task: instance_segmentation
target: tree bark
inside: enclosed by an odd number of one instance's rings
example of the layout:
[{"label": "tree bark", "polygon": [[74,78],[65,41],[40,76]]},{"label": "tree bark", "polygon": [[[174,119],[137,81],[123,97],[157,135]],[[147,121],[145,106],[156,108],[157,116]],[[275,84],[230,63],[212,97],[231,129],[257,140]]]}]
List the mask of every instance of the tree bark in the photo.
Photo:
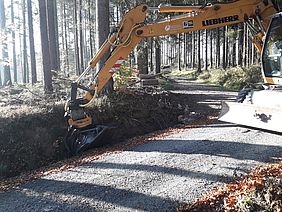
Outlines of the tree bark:
[{"label": "tree bark", "polygon": [[3,85],[10,85],[12,84],[11,77],[8,52],[7,36],[6,27],[6,22],[5,9],[4,0],[0,0],[0,26],[1,34],[2,50],[2,61],[4,73]]},{"label": "tree bark", "polygon": [[198,65],[197,72],[200,73],[202,72],[201,67],[202,63],[201,65],[201,31],[199,31],[197,32],[198,38],[197,37],[198,42],[197,45],[198,43],[198,48],[197,50],[198,54],[197,52],[198,58]]},{"label": "tree bark", "polygon": [[36,63],[35,53],[34,40],[33,20],[32,13],[32,4],[31,0],[27,0],[28,17],[29,31],[29,37],[30,51],[31,69],[31,80],[32,84],[36,83],[37,81]]},{"label": "tree bark", "polygon": [[217,68],[219,68],[221,64],[221,58],[220,60],[221,55],[220,46],[220,30],[221,29],[217,28],[217,41],[216,52],[217,64]]},{"label": "tree bark", "polygon": [[155,40],[155,74],[156,74],[160,73],[161,69],[161,47],[160,40],[161,39],[157,38]]},{"label": "tree bark", "polygon": [[53,0],[45,0],[46,2],[47,20],[48,34],[49,48],[50,54],[51,70],[57,71],[59,67],[58,64],[57,57],[58,59],[57,42],[56,31],[57,31],[56,27],[55,16],[57,16],[57,14],[55,14],[55,6]]},{"label": "tree bark", "polygon": [[137,46],[137,63],[138,69],[140,74],[148,74],[148,51],[147,42],[143,41]]},{"label": "tree bark", "polygon": [[57,70],[60,70],[60,63],[61,63],[60,59],[60,55],[59,38],[58,23],[57,4],[57,0],[53,0],[54,16],[55,29],[55,33],[56,41],[55,39],[56,51],[56,66]]},{"label": "tree bark", "polygon": [[22,0],[22,9],[23,23],[22,21],[23,27],[23,83],[29,83],[29,79],[28,66],[27,49],[26,32],[26,0]]},{"label": "tree bark", "polygon": [[205,71],[209,70],[208,69],[208,30],[205,30]]},{"label": "tree bark", "polygon": [[46,10],[46,0],[38,0],[39,4],[40,25],[41,43],[42,58],[43,68],[44,89],[45,92],[49,93],[53,91],[52,82],[51,67],[50,63],[51,61],[50,57],[48,33],[47,17]]},{"label": "tree bark", "polygon": [[[104,42],[108,37],[110,30],[110,25],[109,21],[110,17],[109,6],[109,0],[96,0],[96,21],[97,27],[96,25],[97,33],[97,43],[99,47],[100,48]],[[111,77],[110,79],[103,90],[102,94],[103,93],[109,93],[113,92],[113,78]],[[100,61],[97,65],[97,70],[100,70],[103,66],[103,65],[106,61],[110,53],[109,51]]]},{"label": "tree bark", "polygon": [[154,49],[153,51],[154,45],[154,39],[153,38],[149,38],[150,42],[150,71],[151,73],[154,69],[153,66],[154,68],[153,57]]},{"label": "tree bark", "polygon": [[192,32],[192,69],[195,69],[196,65],[196,45],[195,36],[195,32]]},{"label": "tree bark", "polygon": [[222,40],[223,45],[222,60],[222,67],[225,71],[226,67],[226,53],[227,55],[226,46],[226,27],[223,27],[223,42]]},{"label": "tree bark", "polygon": [[178,63],[178,70],[181,71],[181,58],[182,54],[181,49],[181,34],[178,34],[178,40],[177,38],[178,42],[178,61],[177,59]]},{"label": "tree bark", "polygon": [[79,51],[80,65],[80,69],[82,73],[85,68],[84,65],[84,44],[83,46],[84,40],[83,34],[82,19],[82,0],[79,0],[79,45],[80,53]]},{"label": "tree bark", "polygon": [[63,58],[64,64],[64,71],[68,76],[69,72],[69,54],[68,45],[69,38],[68,40],[69,34],[69,22],[67,21],[66,6],[66,2],[63,2],[63,30],[64,44],[63,42],[64,50]]},{"label": "tree bark", "polygon": [[188,49],[187,47],[188,43],[188,33],[184,33],[184,42],[183,43],[184,47],[183,45],[184,53],[183,51],[184,59],[184,67],[186,71],[187,69],[188,60],[187,62]]},{"label": "tree bark", "polygon": [[[17,83],[18,81],[18,75],[17,64],[16,51],[16,47],[15,38],[16,40],[15,34],[15,30],[12,30],[12,47],[13,51],[12,49],[13,59],[13,75],[14,83]],[[11,20],[13,27],[15,23],[14,16],[15,18],[14,9],[14,0],[11,0]]]},{"label": "tree bark", "polygon": [[243,25],[242,23],[238,25],[238,31],[239,29],[238,36],[238,64],[241,68],[243,64],[243,54],[244,38],[244,23]]},{"label": "tree bark", "polygon": [[75,49],[75,57],[76,71],[76,75],[80,75],[81,71],[80,68],[79,51],[79,44],[78,27],[77,10],[77,0],[74,0],[74,24],[73,22],[74,26],[74,33]]},{"label": "tree bark", "polygon": [[210,30],[210,69],[213,69],[213,30]]}]

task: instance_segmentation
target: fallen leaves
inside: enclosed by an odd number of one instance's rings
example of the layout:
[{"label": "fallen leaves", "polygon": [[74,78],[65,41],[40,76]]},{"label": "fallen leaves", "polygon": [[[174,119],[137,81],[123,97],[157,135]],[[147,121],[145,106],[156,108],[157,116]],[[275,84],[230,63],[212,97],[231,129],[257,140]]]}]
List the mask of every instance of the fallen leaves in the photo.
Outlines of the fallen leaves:
[{"label": "fallen leaves", "polygon": [[257,211],[258,208],[266,210],[270,208],[273,211],[282,211],[282,162],[278,163],[258,167],[245,177],[242,178],[241,181],[233,182],[221,188],[217,189],[213,189],[212,191],[191,203],[192,204],[184,204],[180,206],[179,211],[227,211],[231,212],[234,211]]},{"label": "fallen leaves", "polygon": [[[102,157],[105,157],[106,155],[113,154],[131,149],[136,146],[158,140],[160,140],[166,137],[183,131],[190,128],[197,128],[214,122],[215,119],[212,118],[203,118],[196,121],[191,125],[185,126],[184,125],[174,128],[159,131],[143,136],[138,136],[121,143],[114,145],[95,149],[88,152],[82,155],[70,158],[56,163],[46,167],[43,167],[35,171],[22,173],[20,176],[15,177],[4,180],[0,180],[0,191],[6,191],[10,189],[14,188],[22,184],[48,175],[57,173],[66,170],[97,160]],[[217,114],[210,114],[209,117],[213,117]]]}]

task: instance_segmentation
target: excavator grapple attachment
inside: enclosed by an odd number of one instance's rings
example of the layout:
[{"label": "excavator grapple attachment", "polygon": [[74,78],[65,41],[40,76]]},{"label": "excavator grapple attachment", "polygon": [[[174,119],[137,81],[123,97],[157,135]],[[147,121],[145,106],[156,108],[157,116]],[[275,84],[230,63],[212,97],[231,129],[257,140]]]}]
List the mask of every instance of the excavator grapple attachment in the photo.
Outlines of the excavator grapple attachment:
[{"label": "excavator grapple attachment", "polygon": [[71,127],[68,130],[67,134],[65,138],[65,145],[68,151],[71,155],[75,155],[80,153],[91,148],[92,147],[98,144],[101,139],[102,139],[106,132],[109,127],[101,125],[97,125],[95,126],[91,125],[87,127],[82,129],[79,129]]},{"label": "excavator grapple attachment", "polygon": [[241,103],[233,102],[222,102],[222,107],[221,112],[219,118],[220,121],[229,122],[241,125],[246,126],[278,132],[282,133],[282,128],[281,124],[282,116],[282,112],[281,108],[273,106],[269,107],[263,106],[259,106],[256,104]]}]

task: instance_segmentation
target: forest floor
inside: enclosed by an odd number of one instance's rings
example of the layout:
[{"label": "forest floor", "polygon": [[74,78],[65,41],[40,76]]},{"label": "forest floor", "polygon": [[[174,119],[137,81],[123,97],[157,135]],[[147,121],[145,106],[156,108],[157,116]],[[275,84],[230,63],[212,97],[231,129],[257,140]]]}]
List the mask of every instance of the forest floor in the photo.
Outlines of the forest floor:
[{"label": "forest floor", "polygon": [[[66,125],[63,115],[63,103],[66,99],[64,94],[46,96],[27,88],[9,88],[1,90],[0,147],[0,190],[15,189],[8,192],[0,193],[0,209],[6,210],[47,211],[77,211],[138,210],[153,211],[162,208],[173,212],[180,203],[191,202],[214,187],[226,184],[234,180],[234,175],[245,175],[253,167],[277,160],[282,154],[281,140],[280,136],[253,130],[248,130],[232,125],[218,124],[217,119],[221,100],[231,100],[237,93],[224,91],[220,87],[187,81],[187,79],[176,78],[171,81],[174,89],[170,92],[149,88],[144,89],[136,88],[125,90],[101,101],[101,107],[92,114],[98,123],[115,126],[104,146],[89,151],[82,155],[70,158],[66,152],[63,143],[63,138],[66,131]],[[215,201],[207,201],[207,198],[192,205],[181,204],[183,210],[207,204],[214,205],[218,204],[225,191],[216,197],[210,195]],[[37,178],[41,179],[31,183],[22,184]],[[265,139],[270,142],[265,146]],[[281,177],[281,169],[277,170]]]},{"label": "forest floor", "polygon": [[[69,157],[64,145],[64,137],[67,131],[67,125],[64,116],[64,104],[67,98],[63,82],[54,84],[55,90],[54,94],[47,95],[42,92],[42,87],[15,86],[2,88],[0,92],[1,97],[0,104],[0,136],[1,140],[0,145],[0,179],[16,176],[24,172],[33,170],[53,163]],[[198,119],[207,117],[210,114],[218,114],[219,102],[212,106],[213,99],[208,105],[207,102],[211,96],[206,93],[201,91],[202,84],[192,83],[189,86],[181,84],[181,79],[178,79],[178,84],[170,80],[170,84],[175,84],[174,88],[178,92],[168,92],[161,89],[149,87],[145,88],[135,87],[117,92],[108,98],[99,99],[96,108],[87,110],[94,119],[95,124],[100,124],[113,127],[107,137],[103,139],[101,146],[118,143],[132,137],[149,133],[175,126],[181,124],[189,124]],[[225,94],[216,94],[213,98],[226,99]],[[216,88],[218,93],[221,89],[215,86],[209,86],[210,92]]]}]

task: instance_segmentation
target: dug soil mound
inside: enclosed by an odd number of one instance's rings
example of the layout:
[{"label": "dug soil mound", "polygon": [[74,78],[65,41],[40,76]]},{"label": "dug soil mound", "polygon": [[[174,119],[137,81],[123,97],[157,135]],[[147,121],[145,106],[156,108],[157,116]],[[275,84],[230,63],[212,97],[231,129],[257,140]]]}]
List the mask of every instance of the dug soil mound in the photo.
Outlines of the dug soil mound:
[{"label": "dug soil mound", "polygon": [[[16,96],[17,101],[7,101],[1,104],[0,131],[0,179],[18,175],[23,172],[36,169],[65,158],[69,157],[64,146],[64,136],[67,130],[66,122],[64,116],[63,101],[58,102],[58,98],[48,97],[35,101],[33,96],[33,100],[25,97]],[[113,144],[124,140],[128,138],[175,126],[181,122],[184,117],[186,121],[191,121],[204,114],[197,113],[200,107],[202,111],[210,112],[208,108],[202,108],[197,105],[198,99],[193,95],[168,93],[168,92],[149,88],[143,89],[138,88],[115,93],[111,97],[103,98],[96,102],[95,109],[88,109],[88,113],[94,118],[94,122],[113,127],[107,133],[107,135],[103,142],[96,145]],[[12,95],[9,90],[7,97],[9,100]],[[17,91],[18,95],[24,91]]]}]

